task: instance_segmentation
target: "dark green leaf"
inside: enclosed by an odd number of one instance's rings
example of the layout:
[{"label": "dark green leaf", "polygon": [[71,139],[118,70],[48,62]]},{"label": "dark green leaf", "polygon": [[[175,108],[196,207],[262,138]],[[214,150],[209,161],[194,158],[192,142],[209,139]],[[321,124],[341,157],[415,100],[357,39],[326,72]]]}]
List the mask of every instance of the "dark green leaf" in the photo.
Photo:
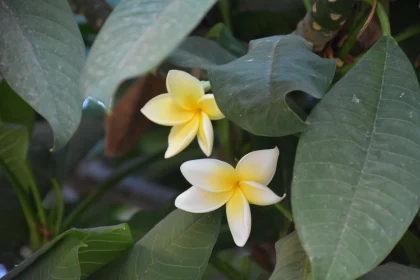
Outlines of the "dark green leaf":
[{"label": "dark green leaf", "polygon": [[81,84],[86,96],[90,96],[102,102],[109,108],[112,102],[114,94],[119,86],[124,80],[145,74],[160,63],[182,40],[195,26],[207,11],[214,4],[216,0],[203,0],[199,2],[195,0],[186,0],[182,1],[172,0],[159,1],[155,0],[131,0],[121,2],[115,9],[102,28],[92,48],[82,77]]},{"label": "dark green leaf", "polygon": [[272,275],[269,280],[307,280],[312,279],[310,273],[310,263],[300,243],[300,241],[296,232],[295,232],[279,240],[276,244],[276,266],[274,271]]},{"label": "dark green leaf", "polygon": [[199,37],[187,37],[184,41],[167,59],[168,62],[181,67],[194,68],[209,69],[214,66],[228,63],[234,60],[236,57],[220,46],[220,45],[213,41]]},{"label": "dark green leaf", "polygon": [[59,148],[65,145],[77,128],[81,117],[82,103],[79,87],[79,78],[84,62],[85,50],[81,35],[71,10],[67,1],[23,0],[0,0],[0,48],[2,52],[0,59],[0,71],[11,87],[29,104],[48,121],[54,132],[55,148]]},{"label": "dark green leaf", "polygon": [[26,159],[28,147],[28,136],[26,127],[15,127],[9,128],[0,122],[0,167],[5,173],[14,186],[26,190],[28,190],[33,179],[28,168]]},{"label": "dark green leaf", "polygon": [[297,230],[304,248],[312,262],[314,279],[319,280],[354,279],[374,268],[384,259],[404,234],[418,210],[420,192],[418,170],[420,166],[420,91],[417,79],[410,63],[395,41],[390,37],[384,37],[337,83],[313,111],[308,119],[311,124],[300,140],[297,153],[292,188],[292,205]]},{"label": "dark green leaf", "polygon": [[420,279],[420,269],[413,268],[405,266],[395,263],[388,263],[378,267],[373,270],[359,279],[360,280],[416,280]]},{"label": "dark green leaf", "polygon": [[215,24],[212,28],[206,35],[207,38],[215,38],[219,42],[221,46],[233,54],[238,57],[242,56],[246,54],[247,50],[243,44],[235,38],[228,28],[222,23]]},{"label": "dark green leaf", "polygon": [[287,95],[293,91],[303,91],[319,99],[324,95],[334,74],[335,64],[333,60],[322,59],[313,53],[311,44],[297,35],[290,35],[286,36],[277,36],[251,41],[248,54],[228,64],[212,68],[209,72],[209,77],[216,100],[219,107],[226,117],[253,134],[264,136],[284,136],[305,130],[306,124],[301,118],[302,113],[293,111],[290,105],[296,110],[300,110]]},{"label": "dark green leaf", "polygon": [[157,225],[146,235],[125,255],[109,265],[91,277],[91,279],[134,280],[134,279],[151,280],[188,279],[200,279],[204,272],[220,229],[220,224],[221,212],[219,211],[203,214],[193,214],[179,210],[175,210]]},{"label": "dark green leaf", "polygon": [[0,120],[4,122],[19,124],[27,127],[28,135],[30,137],[34,123],[35,119],[35,113],[33,109],[18,95],[9,86],[6,81],[2,81],[4,82],[0,82]]},{"label": "dark green leaf", "polygon": [[4,280],[15,279],[46,280],[67,279],[85,279],[86,277],[114,259],[132,245],[132,239],[130,231],[127,225],[120,225],[116,226],[87,229],[75,229],[69,230],[59,236],[36,252],[3,278]]}]

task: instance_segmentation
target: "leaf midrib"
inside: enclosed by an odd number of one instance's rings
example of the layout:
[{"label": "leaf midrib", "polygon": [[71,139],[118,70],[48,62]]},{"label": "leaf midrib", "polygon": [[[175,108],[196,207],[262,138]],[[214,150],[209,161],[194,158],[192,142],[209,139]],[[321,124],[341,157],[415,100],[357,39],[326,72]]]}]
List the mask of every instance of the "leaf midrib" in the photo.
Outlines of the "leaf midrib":
[{"label": "leaf midrib", "polygon": [[[366,150],[366,154],[360,174],[354,191],[351,198],[351,202],[348,208],[346,217],[340,235],[339,240],[335,249],[333,256],[333,260],[327,272],[326,279],[329,279],[333,267],[337,258],[337,256],[342,240],[344,232],[348,226],[349,219],[352,208],[354,203],[354,199],[358,190],[362,175],[364,172],[370,151],[372,142],[372,138],[375,133],[376,127],[376,122],[378,118],[379,109],[381,102],[385,78],[385,73],[387,69],[387,64],[388,58],[387,54],[389,46],[389,39],[385,39],[386,45],[384,55],[384,63],[382,77],[381,86],[379,94],[378,102],[376,108],[375,118],[374,119],[372,131],[369,137],[369,144]],[[362,59],[359,63],[360,63],[364,60]]]}]

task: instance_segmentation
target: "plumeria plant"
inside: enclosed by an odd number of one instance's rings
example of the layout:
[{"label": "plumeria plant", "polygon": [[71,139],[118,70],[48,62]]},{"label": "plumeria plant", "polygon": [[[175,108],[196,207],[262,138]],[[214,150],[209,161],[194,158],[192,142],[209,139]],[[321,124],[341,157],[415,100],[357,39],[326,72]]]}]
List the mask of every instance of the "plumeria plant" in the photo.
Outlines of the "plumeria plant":
[{"label": "plumeria plant", "polygon": [[237,280],[420,280],[420,95],[419,78],[420,12],[418,0],[112,0],[0,0],[0,278],[22,280],[168,280],[172,279]]}]

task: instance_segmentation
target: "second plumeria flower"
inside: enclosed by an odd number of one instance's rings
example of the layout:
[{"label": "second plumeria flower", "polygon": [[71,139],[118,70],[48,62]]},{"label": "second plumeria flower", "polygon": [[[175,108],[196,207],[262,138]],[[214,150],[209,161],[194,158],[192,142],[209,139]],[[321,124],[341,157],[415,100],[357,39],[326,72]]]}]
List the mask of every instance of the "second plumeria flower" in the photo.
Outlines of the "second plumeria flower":
[{"label": "second plumeria flower", "polygon": [[192,185],[192,187],[177,197],[175,203],[176,207],[188,212],[197,213],[203,213],[212,211],[221,207],[226,203],[226,211],[229,227],[235,243],[239,246],[244,246],[250,234],[251,228],[251,216],[249,204],[254,204],[262,206],[274,204],[282,200],[285,196],[281,197],[277,196],[271,189],[267,187],[275,174],[279,152],[277,148],[269,150],[261,150],[252,152],[246,155],[240,160],[235,168],[228,164],[222,161],[214,159],[206,159],[194,160],[186,162],[181,166],[181,171],[184,176]]},{"label": "second plumeria flower", "polygon": [[211,120],[216,120],[224,118],[216,103],[213,94],[205,94],[202,83],[196,78],[186,72],[175,70],[170,70],[167,76],[166,85],[168,93],[159,95],[149,101],[141,110],[146,117],[155,123],[166,126],[173,126],[170,132],[168,142],[168,148],[165,154],[165,158],[171,157],[177,154],[187,147],[197,135],[198,142],[200,147],[207,156],[211,155],[213,146],[214,134]]}]

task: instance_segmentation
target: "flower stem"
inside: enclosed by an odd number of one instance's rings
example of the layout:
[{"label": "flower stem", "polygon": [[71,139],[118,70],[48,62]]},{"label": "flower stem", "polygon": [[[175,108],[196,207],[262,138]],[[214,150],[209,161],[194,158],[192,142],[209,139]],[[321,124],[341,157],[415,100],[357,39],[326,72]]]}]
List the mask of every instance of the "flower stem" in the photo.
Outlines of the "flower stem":
[{"label": "flower stem", "polygon": [[242,276],[240,272],[230,265],[229,263],[225,262],[218,257],[214,256],[215,257],[211,257],[209,262],[220,272],[230,280],[241,280]]},{"label": "flower stem", "polygon": [[204,92],[209,92],[211,89],[211,85],[209,81],[201,81],[201,83],[204,89]]},{"label": "flower stem", "polygon": [[419,34],[420,34],[420,24],[410,27],[401,33],[395,36],[395,40],[398,42],[400,42],[415,36]]},{"label": "flower stem", "polygon": [[293,222],[293,218],[292,214],[289,209],[288,209],[283,205],[279,202],[280,203],[274,204],[275,208],[281,212],[290,222]]},{"label": "flower stem", "polygon": [[135,159],[129,162],[119,170],[118,170],[110,176],[108,180],[101,184],[96,191],[82,201],[69,215],[64,221],[61,230],[64,231],[71,227],[72,224],[92,205],[92,203],[102,196],[105,192],[123,179],[129,174],[145,166],[147,166],[157,159],[163,157],[163,152],[158,152],[146,156]]}]

